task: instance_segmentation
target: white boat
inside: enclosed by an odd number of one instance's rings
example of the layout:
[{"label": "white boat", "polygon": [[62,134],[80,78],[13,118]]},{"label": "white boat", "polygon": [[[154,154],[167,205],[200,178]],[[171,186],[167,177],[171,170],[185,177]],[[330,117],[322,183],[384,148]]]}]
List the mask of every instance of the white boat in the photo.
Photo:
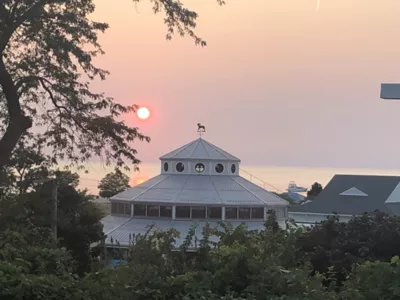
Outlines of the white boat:
[{"label": "white boat", "polygon": [[288,186],[287,191],[290,193],[296,193],[307,192],[307,188],[297,186],[295,182],[294,181],[290,181]]}]

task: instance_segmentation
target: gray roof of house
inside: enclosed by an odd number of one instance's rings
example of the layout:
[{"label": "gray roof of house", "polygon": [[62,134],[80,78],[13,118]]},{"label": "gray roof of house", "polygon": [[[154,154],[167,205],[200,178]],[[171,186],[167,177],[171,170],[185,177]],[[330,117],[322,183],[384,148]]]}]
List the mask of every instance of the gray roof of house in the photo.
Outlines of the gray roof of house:
[{"label": "gray roof of house", "polygon": [[201,138],[199,138],[183,146],[164,155],[159,158],[162,160],[210,160],[227,161],[231,161],[240,162],[240,159],[232,155],[218,147],[207,141]]},{"label": "gray roof of house", "polygon": [[170,174],[160,174],[139,185],[131,188],[110,198],[111,201],[129,201],[144,203],[157,203],[199,205],[213,205],[236,206],[244,205],[249,206],[289,206],[287,201],[240,176],[216,175],[192,175]]},{"label": "gray roof of house", "polygon": [[[220,227],[217,221],[211,221],[179,220],[156,219],[121,217],[109,215],[102,219],[104,233],[107,235],[106,241],[106,245],[111,245],[111,237],[115,245],[118,242],[120,246],[128,246],[130,242],[129,236],[141,234],[145,234],[148,230],[148,226],[155,225],[154,229],[163,230],[175,229],[181,234],[176,240],[175,246],[180,246],[183,242],[188,232],[192,225],[196,225],[196,229],[195,236],[199,241],[202,237],[202,230],[207,222],[212,227]],[[250,221],[246,222],[240,221],[231,221],[229,222],[234,228],[240,224],[245,223],[249,230],[259,230],[264,228],[264,221]],[[217,241],[216,235],[209,238],[212,241]],[[193,240],[190,248],[195,247],[194,241]],[[284,226],[283,222],[280,226]]]},{"label": "gray roof of house", "polygon": [[[335,175],[314,201],[301,205],[292,205],[289,209],[290,212],[294,212],[325,213],[330,214],[334,212],[345,215],[359,215],[368,212],[372,212],[376,210],[390,214],[393,214],[393,210],[385,202],[396,188],[400,181],[400,176],[394,176],[357,175]],[[351,189],[351,194],[358,190],[361,191],[360,196],[346,195],[339,195]],[[362,193],[366,194],[368,196],[362,196]]]}]

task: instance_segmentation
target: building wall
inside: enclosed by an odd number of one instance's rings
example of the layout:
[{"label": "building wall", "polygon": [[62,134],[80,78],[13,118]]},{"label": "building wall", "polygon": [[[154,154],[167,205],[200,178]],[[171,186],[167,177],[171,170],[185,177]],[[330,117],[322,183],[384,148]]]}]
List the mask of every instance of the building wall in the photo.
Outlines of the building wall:
[{"label": "building wall", "polygon": [[[295,222],[301,224],[313,224],[316,222],[320,222],[326,220],[328,216],[332,215],[331,214],[315,213],[293,212],[289,212],[288,215],[289,219],[294,219]],[[349,215],[338,215],[341,222],[348,222],[353,216]]]}]

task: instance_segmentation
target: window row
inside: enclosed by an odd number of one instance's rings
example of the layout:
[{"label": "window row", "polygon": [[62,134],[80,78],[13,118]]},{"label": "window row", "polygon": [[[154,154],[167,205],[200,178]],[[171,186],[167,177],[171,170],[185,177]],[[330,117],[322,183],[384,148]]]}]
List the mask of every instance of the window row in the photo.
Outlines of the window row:
[{"label": "window row", "polygon": [[131,214],[131,204],[127,203],[123,203],[113,202],[111,204],[111,213],[118,214],[132,215]]},{"label": "window row", "polygon": [[225,219],[233,219],[231,220],[238,219],[264,219],[264,209],[263,207],[257,208],[252,208],[238,207],[240,208],[234,207],[226,207],[225,210]]},{"label": "window row", "polygon": [[[175,219],[222,219],[222,207],[190,206],[175,206]],[[255,207],[251,208],[247,207],[225,207],[225,219],[230,220],[251,220],[249,219],[258,220],[264,220],[264,207]],[[135,204],[133,214],[134,216],[149,217],[172,218],[172,206],[156,205]],[[131,204],[112,202],[111,211],[112,213],[130,215],[131,213]]]},{"label": "window row", "polygon": [[[205,165],[202,163],[198,163],[194,166],[194,170],[198,173],[203,173],[206,169]],[[175,167],[177,172],[183,172],[185,169],[185,164],[181,162],[178,162]],[[218,173],[222,173],[224,170],[224,165],[220,163],[219,163],[215,165],[215,171]],[[168,172],[169,168],[169,166],[168,162],[165,162],[163,166],[164,172]],[[237,165],[233,164],[231,166],[231,171],[233,174],[236,173],[236,166]]]}]

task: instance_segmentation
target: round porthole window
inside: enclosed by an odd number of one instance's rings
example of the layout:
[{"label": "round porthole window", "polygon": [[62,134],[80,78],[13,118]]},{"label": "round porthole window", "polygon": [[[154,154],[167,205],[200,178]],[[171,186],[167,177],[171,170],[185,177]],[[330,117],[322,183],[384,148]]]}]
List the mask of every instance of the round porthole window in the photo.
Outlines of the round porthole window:
[{"label": "round porthole window", "polygon": [[234,173],[236,172],[236,165],[234,164],[232,164],[231,168],[231,172]]},{"label": "round porthole window", "polygon": [[169,166],[167,162],[165,162],[163,168],[165,172],[167,172],[169,168]]},{"label": "round porthole window", "polygon": [[215,171],[218,173],[222,173],[224,170],[224,166],[220,163],[218,163],[215,167]]},{"label": "round porthole window", "polygon": [[184,164],[180,162],[178,164],[177,162],[176,169],[178,172],[183,172],[184,170]]},{"label": "round porthole window", "polygon": [[204,164],[200,163],[197,163],[195,166],[195,170],[197,173],[201,173],[204,172],[205,168]]}]

